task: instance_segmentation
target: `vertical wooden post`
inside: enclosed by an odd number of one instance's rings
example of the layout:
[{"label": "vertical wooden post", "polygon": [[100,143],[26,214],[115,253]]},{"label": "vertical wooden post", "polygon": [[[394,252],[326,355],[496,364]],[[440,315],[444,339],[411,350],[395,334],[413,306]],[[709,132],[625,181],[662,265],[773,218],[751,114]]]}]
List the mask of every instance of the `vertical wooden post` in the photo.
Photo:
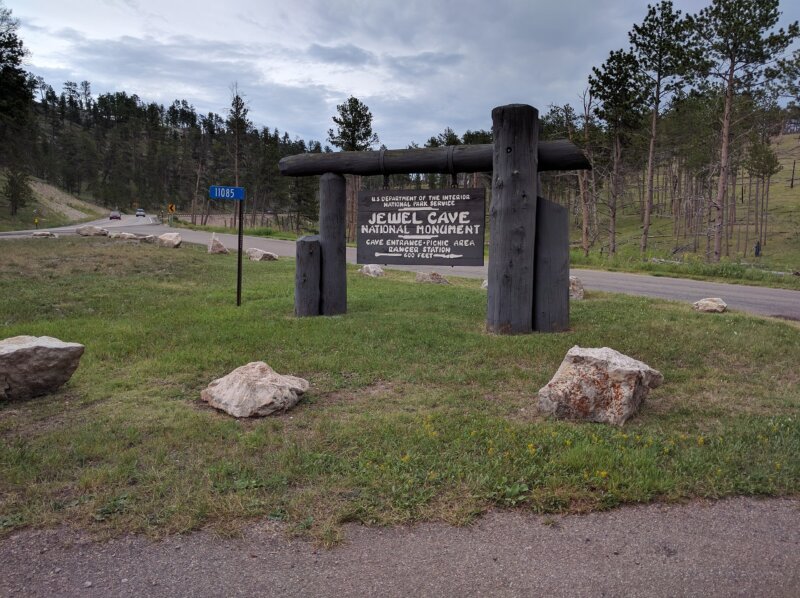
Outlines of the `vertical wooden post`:
[{"label": "vertical wooden post", "polygon": [[569,214],[566,208],[556,203],[539,197],[537,201],[537,210],[535,252],[534,295],[533,314],[534,330],[542,332],[557,332],[569,330]]},{"label": "vertical wooden post", "polygon": [[537,200],[538,159],[537,153],[538,135],[538,111],[529,105],[513,104],[494,108],[492,112],[494,146],[492,199],[490,209],[490,243],[488,277],[487,330],[502,334],[530,333],[533,325],[533,297]]},{"label": "vertical wooden post", "polygon": [[321,266],[320,253],[320,241],[318,235],[300,237],[296,243],[295,307],[295,315],[300,317],[320,315],[320,270]]},{"label": "vertical wooden post", "polygon": [[320,176],[320,217],[321,277],[321,305],[320,314],[325,315],[334,315],[347,313],[346,257],[346,182],[344,176],[330,173]]}]

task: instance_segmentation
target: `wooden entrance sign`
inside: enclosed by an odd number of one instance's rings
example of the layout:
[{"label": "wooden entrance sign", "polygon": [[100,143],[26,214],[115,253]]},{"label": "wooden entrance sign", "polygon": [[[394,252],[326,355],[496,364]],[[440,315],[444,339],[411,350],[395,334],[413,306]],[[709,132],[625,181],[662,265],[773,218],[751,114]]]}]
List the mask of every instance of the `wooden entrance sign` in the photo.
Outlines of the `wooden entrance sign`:
[{"label": "wooden entrance sign", "polygon": [[[501,334],[563,331],[569,327],[569,262],[568,213],[562,206],[538,197],[538,173],[547,170],[575,170],[592,168],[583,153],[568,140],[538,142],[538,111],[529,105],[514,104],[495,108],[492,112],[493,144],[369,152],[346,152],[296,155],[284,158],[279,163],[280,173],[290,176],[320,175],[320,238],[305,237],[298,241],[295,308],[297,316],[346,314],[345,206],[344,173],[366,176],[411,173],[492,172],[492,200],[489,211],[490,241],[486,330]],[[389,223],[387,217],[374,217],[374,225]],[[404,218],[411,224],[412,216],[392,216],[395,223]],[[437,190],[455,193],[459,190]]]}]

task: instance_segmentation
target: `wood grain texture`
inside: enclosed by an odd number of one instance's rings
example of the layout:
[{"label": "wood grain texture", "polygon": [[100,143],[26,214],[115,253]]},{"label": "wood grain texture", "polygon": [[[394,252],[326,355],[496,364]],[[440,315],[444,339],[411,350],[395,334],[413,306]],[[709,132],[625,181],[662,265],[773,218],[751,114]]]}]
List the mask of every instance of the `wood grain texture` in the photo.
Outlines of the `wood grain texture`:
[{"label": "wood grain texture", "polygon": [[[425,173],[451,173],[450,154],[452,149],[452,172],[490,172],[493,167],[493,144],[482,144],[398,150],[387,150],[383,152],[383,169],[381,169],[381,152],[348,152],[301,154],[285,157],[279,161],[280,174],[290,176],[320,175],[325,173],[350,174],[368,176],[384,174]],[[556,170],[573,170],[590,169],[591,165],[581,150],[567,139],[539,142],[537,153],[539,171]]]},{"label": "wood grain texture", "polygon": [[341,174],[325,173],[320,178],[320,217],[319,221],[321,253],[321,303],[320,314],[325,315],[335,315],[347,313],[346,246],[346,180]]},{"label": "wood grain texture", "polygon": [[511,334],[530,333],[533,328],[533,298],[537,196],[537,171],[538,111],[529,105],[514,104],[495,108],[492,112],[494,148],[492,200],[489,213],[490,223],[490,241],[488,275],[487,330],[498,334]]},{"label": "wood grain texture", "polygon": [[569,329],[569,220],[567,208],[540,197],[537,200],[537,222],[535,250],[534,291],[533,316],[534,330],[540,332],[561,332]]},{"label": "wood grain texture", "polygon": [[320,240],[318,235],[300,237],[296,242],[295,304],[295,315],[299,317],[314,316],[320,315],[320,297],[321,263]]}]

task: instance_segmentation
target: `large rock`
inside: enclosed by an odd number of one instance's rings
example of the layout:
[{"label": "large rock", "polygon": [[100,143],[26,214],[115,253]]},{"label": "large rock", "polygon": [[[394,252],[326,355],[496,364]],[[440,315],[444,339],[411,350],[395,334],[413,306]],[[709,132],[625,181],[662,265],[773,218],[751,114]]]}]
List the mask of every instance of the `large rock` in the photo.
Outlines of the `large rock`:
[{"label": "large rock", "polygon": [[248,248],[245,252],[248,256],[251,261],[274,261],[278,260],[278,256],[276,254],[256,248]]},{"label": "large rock", "polygon": [[212,236],[209,243],[208,250],[208,254],[229,254],[229,250],[225,247],[223,243],[216,238],[216,234],[212,232]]},{"label": "large rock", "polygon": [[201,398],[212,406],[238,418],[256,416],[263,416],[288,410],[296,404],[309,387],[309,383],[301,378],[276,373],[270,366],[263,362],[252,362],[236,369],[225,377],[214,380],[201,393]]},{"label": "large rock", "polygon": [[23,399],[50,393],[56,390],[68,380],[77,368],[84,349],[83,345],[76,343],[68,343],[52,337],[17,336],[0,340],[0,399]]},{"label": "large rock", "polygon": [[76,228],[76,233],[81,236],[108,236],[108,230],[100,227],[88,225]]},{"label": "large rock", "polygon": [[383,268],[379,265],[375,264],[366,264],[361,267],[358,272],[364,276],[373,277],[381,277],[385,275]]},{"label": "large rock", "polygon": [[138,236],[132,233],[126,232],[109,232],[108,236],[110,239],[133,240],[139,240]]},{"label": "large rock", "polygon": [[448,280],[443,276],[436,272],[417,272],[415,277],[415,281],[420,283],[437,284],[442,284],[446,285],[450,284]]},{"label": "large rock", "polygon": [[157,245],[164,247],[173,248],[178,248],[180,245],[182,240],[179,233],[165,233],[157,237],[156,241]]},{"label": "large rock", "polygon": [[569,298],[572,300],[584,300],[584,289],[581,281],[578,277],[574,276],[569,276]]},{"label": "large rock", "polygon": [[55,233],[48,231],[36,231],[31,234],[32,237],[39,238],[58,238],[59,235]]},{"label": "large rock", "polygon": [[720,298],[705,298],[693,303],[693,309],[701,312],[720,313],[725,312],[727,308],[727,304]]},{"label": "large rock", "polygon": [[661,386],[664,375],[641,362],[609,348],[582,348],[574,345],[568,352],[555,375],[538,393],[539,410],[562,419],[583,420],[620,425],[637,412],[651,389]]}]

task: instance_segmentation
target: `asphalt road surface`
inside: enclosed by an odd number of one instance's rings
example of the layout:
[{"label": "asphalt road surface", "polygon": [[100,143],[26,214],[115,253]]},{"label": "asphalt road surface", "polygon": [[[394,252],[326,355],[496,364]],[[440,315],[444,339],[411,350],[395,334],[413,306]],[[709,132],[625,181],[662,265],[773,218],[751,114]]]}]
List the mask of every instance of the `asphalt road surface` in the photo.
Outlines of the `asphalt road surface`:
[{"label": "asphalt road surface", "polygon": [[[667,277],[613,272],[573,269],[571,273],[581,279],[586,289],[640,295],[690,303],[706,297],[720,297],[727,303],[730,309],[791,320],[800,321],[800,291],[700,281]],[[121,221],[98,220],[94,223],[105,228],[138,233],[159,235],[165,232],[179,232],[185,242],[208,245],[211,234],[205,232],[171,228],[153,223],[151,217],[141,218],[125,215]],[[435,271],[447,275],[475,278],[486,278],[487,267],[390,266],[394,268],[413,271]],[[288,257],[295,257],[295,242],[245,236],[244,248],[255,247]],[[216,234],[221,242],[234,251],[238,248],[238,238],[236,234]],[[356,252],[354,248],[347,248],[347,262],[356,263]],[[0,233],[0,237],[29,236],[28,232]],[[47,229],[64,234],[74,233],[75,226],[58,229]]]},{"label": "asphalt road surface", "polygon": [[739,498],[713,502],[625,507],[607,512],[567,516],[537,516],[517,510],[490,513],[471,526],[459,528],[442,524],[421,524],[409,527],[373,528],[349,524],[345,529],[345,543],[328,551],[308,542],[288,539],[279,524],[268,522],[253,524],[241,538],[224,539],[205,532],[170,537],[158,542],[137,536],[96,543],[81,533],[65,529],[21,531],[0,542],[0,595],[27,597],[79,596],[126,597],[340,596],[421,597],[640,597],[800,597],[800,500]]}]

